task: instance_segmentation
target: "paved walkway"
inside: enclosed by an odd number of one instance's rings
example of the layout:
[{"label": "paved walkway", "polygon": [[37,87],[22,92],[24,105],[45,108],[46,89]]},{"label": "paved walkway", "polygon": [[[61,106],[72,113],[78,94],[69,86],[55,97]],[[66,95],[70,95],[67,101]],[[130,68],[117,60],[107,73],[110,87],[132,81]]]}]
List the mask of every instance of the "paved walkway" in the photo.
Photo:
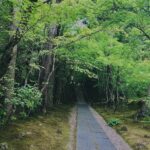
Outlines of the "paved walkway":
[{"label": "paved walkway", "polygon": [[76,149],[79,150],[116,150],[116,149],[109,139],[97,121],[94,117],[93,114],[89,108],[89,106],[85,103],[82,101],[83,102],[79,102],[77,108],[77,142]]},{"label": "paved walkway", "polygon": [[84,97],[81,89],[77,88],[79,89],[76,89],[78,103],[77,106],[77,126],[76,145],[76,150],[132,150],[129,145],[125,142],[121,136],[117,134],[115,130],[108,126],[107,124],[101,116],[94,110],[89,106],[88,106],[84,100]]}]

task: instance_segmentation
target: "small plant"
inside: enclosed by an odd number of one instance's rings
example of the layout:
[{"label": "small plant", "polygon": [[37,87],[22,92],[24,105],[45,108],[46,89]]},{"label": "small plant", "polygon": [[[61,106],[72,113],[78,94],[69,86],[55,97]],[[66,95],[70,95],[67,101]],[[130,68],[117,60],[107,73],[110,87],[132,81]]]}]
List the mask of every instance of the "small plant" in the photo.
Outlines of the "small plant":
[{"label": "small plant", "polygon": [[113,118],[108,121],[108,125],[112,127],[117,125],[121,124],[121,121],[120,120],[116,118]]},{"label": "small plant", "polygon": [[147,116],[143,118],[140,122],[144,123],[145,124],[150,124],[150,116]]}]

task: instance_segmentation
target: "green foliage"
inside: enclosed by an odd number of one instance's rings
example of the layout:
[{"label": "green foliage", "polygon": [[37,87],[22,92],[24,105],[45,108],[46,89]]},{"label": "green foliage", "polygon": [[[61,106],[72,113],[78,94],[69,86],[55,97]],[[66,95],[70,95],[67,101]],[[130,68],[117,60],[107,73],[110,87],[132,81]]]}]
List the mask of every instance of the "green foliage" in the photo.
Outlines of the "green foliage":
[{"label": "green foliage", "polygon": [[17,88],[14,98],[11,101],[13,105],[16,110],[17,114],[18,112],[21,118],[27,117],[30,113],[35,111],[40,104],[41,106],[41,92],[36,88],[38,87],[28,85],[25,87]]},{"label": "green foliage", "polygon": [[148,117],[144,117],[143,120],[145,122],[150,123],[150,116],[146,116]]},{"label": "green foliage", "polygon": [[[39,76],[42,70],[46,69],[46,65],[43,65],[41,60],[46,60],[48,56],[56,55],[56,63],[54,67],[56,70],[56,78],[60,79],[64,89],[67,82],[75,84],[79,82],[83,82],[87,79],[94,81],[96,87],[103,97],[104,101],[109,101],[110,100],[112,104],[118,98],[122,103],[122,99],[126,97],[140,97],[147,96],[147,90],[150,84],[150,30],[149,7],[149,1],[121,0],[99,0],[95,1],[91,0],[62,0],[59,4],[53,1],[48,4],[40,0],[33,3],[29,0],[20,1],[16,0],[3,0],[0,3],[0,31],[2,31],[0,37],[0,61],[2,55],[5,54],[4,49],[12,35],[19,33],[19,37],[21,38],[17,44],[19,49],[16,62],[16,82],[22,85],[26,82],[29,84],[39,84]],[[17,110],[21,116],[25,116],[36,108],[41,103],[41,94],[38,89],[31,86],[29,86],[18,89],[12,101]],[[54,29],[56,26],[59,30],[58,36],[50,35],[50,30]],[[9,27],[14,21],[17,29],[17,32]],[[13,7],[15,10],[15,17],[11,12]],[[4,95],[3,91],[0,95]]]},{"label": "green foliage", "polygon": [[116,118],[113,118],[108,121],[108,125],[112,127],[118,125],[122,124],[121,123],[121,121],[120,120]]}]

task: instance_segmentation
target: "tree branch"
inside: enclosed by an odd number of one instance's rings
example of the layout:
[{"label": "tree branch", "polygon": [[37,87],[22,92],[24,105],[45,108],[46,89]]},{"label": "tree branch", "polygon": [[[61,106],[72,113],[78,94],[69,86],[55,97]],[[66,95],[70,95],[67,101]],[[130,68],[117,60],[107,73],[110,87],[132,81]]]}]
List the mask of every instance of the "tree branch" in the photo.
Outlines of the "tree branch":
[{"label": "tree branch", "polygon": [[149,39],[150,41],[150,35],[149,35],[144,31],[145,30],[140,27],[140,26],[136,26],[136,28],[140,30],[143,34],[143,35]]}]

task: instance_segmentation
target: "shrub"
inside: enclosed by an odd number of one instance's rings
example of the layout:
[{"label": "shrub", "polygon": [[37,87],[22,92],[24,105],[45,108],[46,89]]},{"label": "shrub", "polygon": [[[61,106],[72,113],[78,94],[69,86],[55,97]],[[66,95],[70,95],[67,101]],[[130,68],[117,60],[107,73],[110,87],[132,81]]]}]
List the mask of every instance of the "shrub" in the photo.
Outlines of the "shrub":
[{"label": "shrub", "polygon": [[108,121],[108,125],[112,127],[117,125],[121,124],[121,121],[120,120],[116,118],[113,118]]},{"label": "shrub", "polygon": [[17,88],[16,93],[15,91],[15,95],[11,102],[12,102],[13,105],[16,112],[19,113],[20,117],[24,118],[28,116],[31,112],[34,112],[41,103],[41,95],[42,95],[40,91],[39,91],[37,87],[28,85],[25,87]]}]

